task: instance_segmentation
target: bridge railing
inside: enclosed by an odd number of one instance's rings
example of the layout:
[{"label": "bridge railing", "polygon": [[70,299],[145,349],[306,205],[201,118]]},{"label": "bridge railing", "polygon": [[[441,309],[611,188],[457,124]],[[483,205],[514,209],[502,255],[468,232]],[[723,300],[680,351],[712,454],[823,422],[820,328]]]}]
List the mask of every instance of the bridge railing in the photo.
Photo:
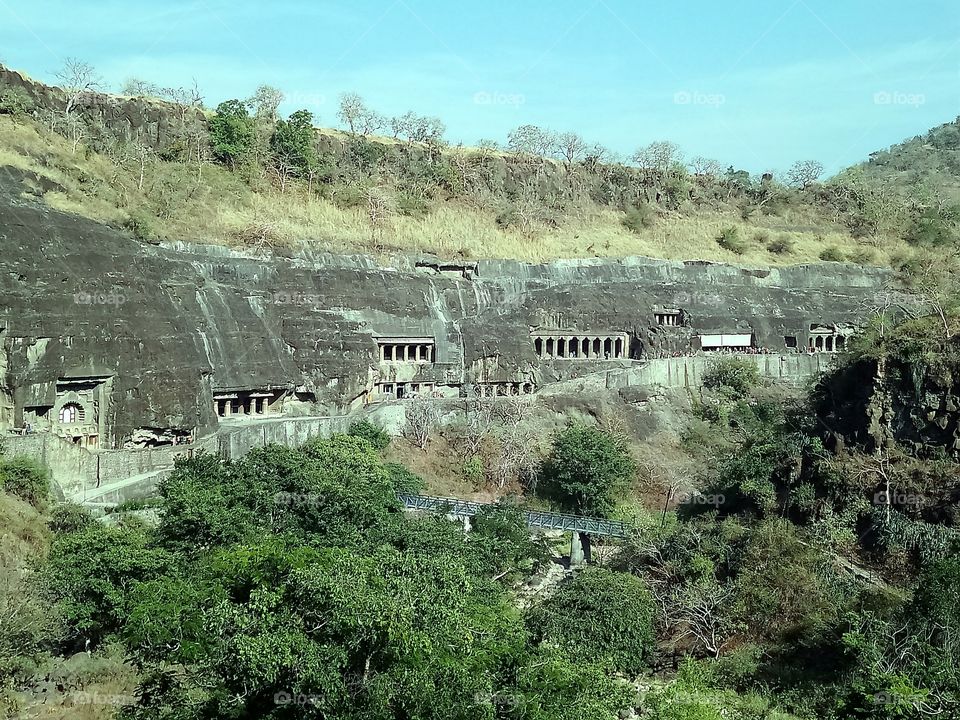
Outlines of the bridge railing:
[{"label": "bridge railing", "polygon": [[[625,522],[600,518],[544,511],[524,510],[528,526],[555,530],[574,531],[596,536],[623,537],[628,536],[631,528]],[[457,498],[439,497],[405,494],[399,494],[398,498],[406,509],[441,513],[459,518],[475,516],[482,508],[491,506],[491,503],[480,503]]]}]

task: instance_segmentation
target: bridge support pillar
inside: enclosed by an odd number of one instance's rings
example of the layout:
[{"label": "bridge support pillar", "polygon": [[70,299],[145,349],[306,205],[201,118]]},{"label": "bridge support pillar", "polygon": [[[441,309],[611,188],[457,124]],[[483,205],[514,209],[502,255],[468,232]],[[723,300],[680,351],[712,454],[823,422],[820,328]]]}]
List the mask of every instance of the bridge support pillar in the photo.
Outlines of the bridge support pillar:
[{"label": "bridge support pillar", "polygon": [[575,531],[572,534],[570,558],[570,566],[572,567],[580,565],[590,560],[590,547],[589,536],[579,532]]},{"label": "bridge support pillar", "polygon": [[464,533],[468,533],[472,530],[472,525],[471,518],[465,515],[461,518],[463,526]]}]

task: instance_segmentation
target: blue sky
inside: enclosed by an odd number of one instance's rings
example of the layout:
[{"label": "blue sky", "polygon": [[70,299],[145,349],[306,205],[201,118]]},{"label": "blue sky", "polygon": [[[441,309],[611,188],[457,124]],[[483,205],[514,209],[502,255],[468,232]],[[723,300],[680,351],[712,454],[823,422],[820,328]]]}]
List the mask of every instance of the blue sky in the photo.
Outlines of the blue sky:
[{"label": "blue sky", "polygon": [[796,159],[818,159],[832,172],[873,152],[960,115],[960,2],[956,0],[785,0],[653,2],[649,0],[563,0],[519,2],[442,2],[438,0],[358,0],[354,2],[168,0],[164,2],[0,0],[0,62],[49,82],[66,55],[93,63],[113,90],[131,75],[165,85],[199,84],[208,106],[230,97],[247,97],[261,82],[279,86],[289,97],[282,110],[310,109],[324,126],[335,125],[338,94],[354,90],[384,114],[399,114],[409,110],[444,118],[450,141],[474,144],[482,137],[504,141],[511,128],[529,122],[560,131],[573,130],[627,157],[640,145],[665,138],[679,144],[687,157],[702,155],[757,172],[786,169]]}]

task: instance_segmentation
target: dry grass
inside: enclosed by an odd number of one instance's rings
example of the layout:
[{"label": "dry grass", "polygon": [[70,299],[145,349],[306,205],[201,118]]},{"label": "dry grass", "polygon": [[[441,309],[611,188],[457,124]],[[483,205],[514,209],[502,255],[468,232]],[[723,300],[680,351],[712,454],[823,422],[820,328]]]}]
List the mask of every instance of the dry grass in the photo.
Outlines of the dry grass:
[{"label": "dry grass", "polygon": [[[375,239],[365,208],[343,208],[297,187],[281,193],[264,180],[255,191],[238,176],[214,165],[204,166],[201,182],[196,180],[196,169],[164,162],[149,170],[144,189],[138,189],[132,168],[120,168],[96,153],[75,152],[66,140],[34,125],[0,117],[0,165],[36,173],[47,181],[34,190],[52,207],[117,226],[155,204],[161,180],[184,194],[163,219],[149,218],[154,232],[162,238],[237,245],[255,229],[266,228],[279,244],[341,252],[391,253],[413,252],[468,259],[501,258],[542,261],[563,257],[620,257],[634,254],[667,259],[699,259],[759,266],[817,262],[823,249],[835,246],[846,258],[863,249],[863,244],[812,210],[781,217],[762,216],[747,222],[733,212],[699,211],[695,214],[662,216],[636,234],[621,225],[622,213],[597,207],[565,219],[559,228],[535,227],[525,230],[497,227],[492,210],[478,208],[459,200],[434,203],[432,211],[422,219],[394,215]],[[745,246],[742,255],[723,249],[716,242],[722,228],[735,227]],[[886,240],[874,243],[873,263],[884,264],[905,245],[901,242]],[[773,238],[788,240],[792,250],[780,255],[766,248]]]}]

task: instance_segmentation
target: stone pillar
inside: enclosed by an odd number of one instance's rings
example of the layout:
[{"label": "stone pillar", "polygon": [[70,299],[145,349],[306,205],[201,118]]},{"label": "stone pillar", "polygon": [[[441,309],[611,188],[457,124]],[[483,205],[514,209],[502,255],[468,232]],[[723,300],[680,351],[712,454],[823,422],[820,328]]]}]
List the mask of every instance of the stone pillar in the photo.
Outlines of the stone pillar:
[{"label": "stone pillar", "polygon": [[462,516],[462,520],[464,531],[464,533],[469,533],[472,528],[472,524],[470,516]]},{"label": "stone pillar", "polygon": [[584,561],[584,550],[581,535],[578,531],[573,531],[572,535],[569,567],[573,567],[581,565]]}]

